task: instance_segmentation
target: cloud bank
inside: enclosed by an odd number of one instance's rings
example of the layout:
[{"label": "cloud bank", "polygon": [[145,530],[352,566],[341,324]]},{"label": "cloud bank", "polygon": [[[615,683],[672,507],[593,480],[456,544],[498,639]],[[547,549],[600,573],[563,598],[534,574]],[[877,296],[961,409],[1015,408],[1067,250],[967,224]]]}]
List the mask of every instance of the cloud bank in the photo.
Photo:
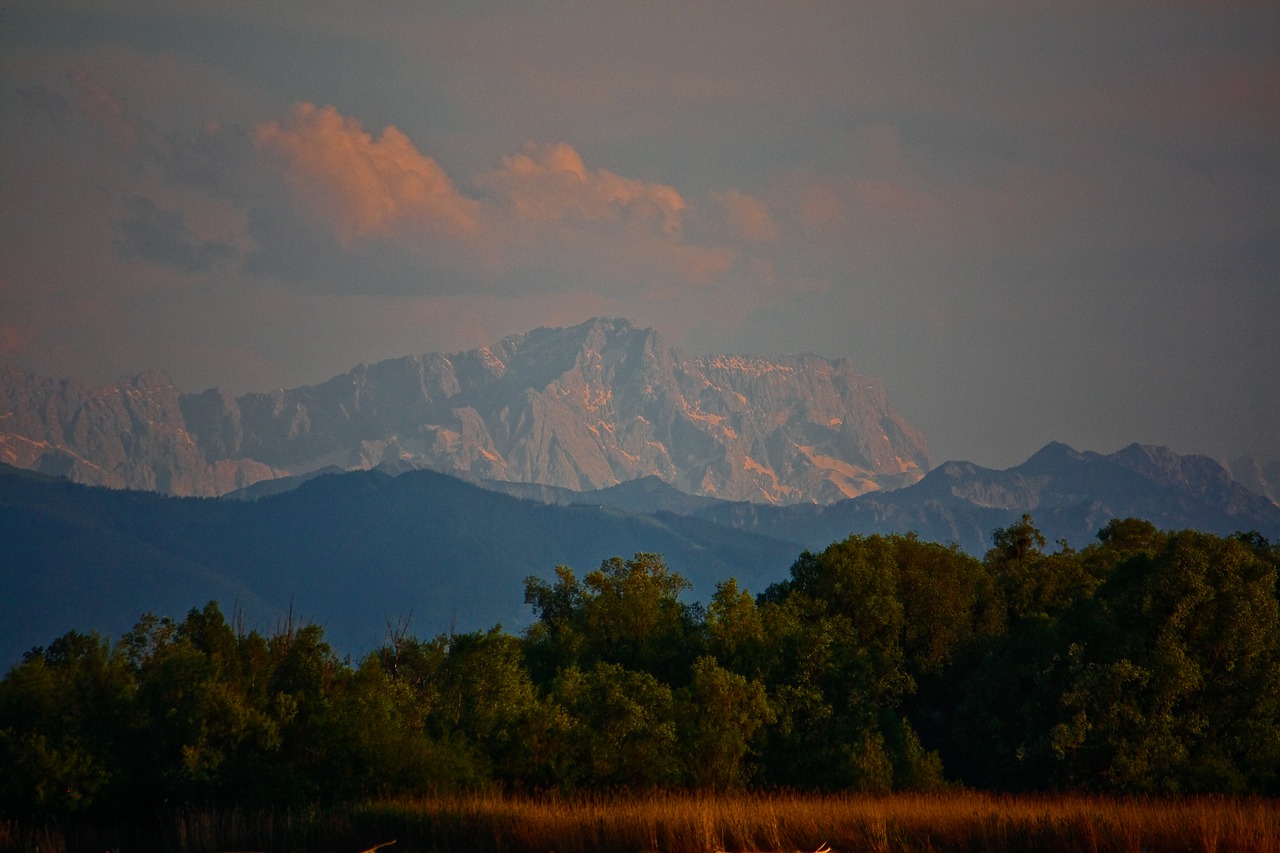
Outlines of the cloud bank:
[{"label": "cloud bank", "polygon": [[461,195],[436,161],[420,153],[403,133],[389,125],[375,140],[355,119],[341,115],[334,107],[301,103],[294,106],[285,120],[264,122],[255,130],[254,141],[258,148],[278,157],[299,205],[325,220],[346,246],[368,239],[407,239],[430,233],[460,238],[477,232],[478,203]]},{"label": "cloud bank", "polygon": [[[406,134],[390,125],[374,137],[357,120],[333,107],[300,102],[283,118],[260,123],[253,132],[254,145],[279,171],[288,186],[293,208],[276,214],[299,217],[328,232],[350,253],[390,251],[421,264],[417,289],[451,291],[462,282],[467,290],[503,292],[591,287],[665,290],[712,285],[733,271],[744,243],[768,241],[774,230],[764,202],[736,190],[711,194],[707,201],[708,222],[689,223],[692,207],[675,187],[622,175],[604,168],[589,168],[569,143],[526,143],[521,150],[502,158],[500,165],[462,182],[453,180],[435,159],[419,150]],[[338,287],[379,287],[363,275],[359,281],[335,282]],[[690,231],[718,240],[693,241]],[[256,235],[260,241],[273,239],[265,230]],[[382,284],[397,289],[403,284],[388,280]]]}]

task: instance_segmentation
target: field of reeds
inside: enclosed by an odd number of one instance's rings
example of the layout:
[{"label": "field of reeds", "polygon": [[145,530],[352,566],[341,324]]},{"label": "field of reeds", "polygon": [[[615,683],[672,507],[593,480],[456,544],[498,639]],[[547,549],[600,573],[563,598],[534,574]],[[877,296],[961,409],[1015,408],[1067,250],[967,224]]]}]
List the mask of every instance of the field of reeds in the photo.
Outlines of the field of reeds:
[{"label": "field of reeds", "polygon": [[37,834],[0,823],[0,849],[49,851],[159,849],[205,853],[230,850],[363,852],[378,846],[388,853],[631,853],[714,853],[718,851],[952,851],[1072,853],[1179,851],[1280,853],[1280,804],[1275,799],[1207,797],[1146,799],[1063,796],[1005,796],[966,792],[935,794],[858,795],[692,794],[558,798],[517,798],[494,795],[407,798],[372,802],[336,812],[319,809],[262,815],[194,811],[174,818],[163,827],[113,826],[47,828]]}]

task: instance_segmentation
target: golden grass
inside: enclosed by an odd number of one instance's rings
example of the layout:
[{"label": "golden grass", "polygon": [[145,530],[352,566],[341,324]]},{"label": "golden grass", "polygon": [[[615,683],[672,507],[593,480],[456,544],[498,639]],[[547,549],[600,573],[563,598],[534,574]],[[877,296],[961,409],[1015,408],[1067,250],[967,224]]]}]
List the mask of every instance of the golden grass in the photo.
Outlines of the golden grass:
[{"label": "golden grass", "polygon": [[723,795],[676,794],[638,797],[538,798],[477,797],[402,799],[370,804],[353,817],[353,827],[400,838],[399,850],[525,853],[593,853],[655,851],[662,853],[715,853],[719,851],[873,851],[1064,851],[1134,853],[1138,851],[1179,851],[1280,853],[1280,807],[1275,800],[1223,798],[1129,799],[1076,796],[1001,796],[971,793],[879,795],[875,796]]},{"label": "golden grass", "polygon": [[175,821],[121,838],[118,827],[83,828],[68,835],[46,829],[22,831],[17,824],[0,820],[0,850],[68,851],[119,848],[211,853],[228,850],[346,852],[383,847],[381,853],[729,853],[829,850],[833,853],[961,853],[1137,853],[1141,851],[1195,851],[1199,853],[1280,853],[1280,802],[1274,799],[1202,797],[1149,799],[1078,796],[1007,796],[955,791],[941,794],[841,795],[675,793],[643,796],[507,797],[496,795],[437,796],[381,800],[346,809],[306,809],[282,813],[186,812]]}]

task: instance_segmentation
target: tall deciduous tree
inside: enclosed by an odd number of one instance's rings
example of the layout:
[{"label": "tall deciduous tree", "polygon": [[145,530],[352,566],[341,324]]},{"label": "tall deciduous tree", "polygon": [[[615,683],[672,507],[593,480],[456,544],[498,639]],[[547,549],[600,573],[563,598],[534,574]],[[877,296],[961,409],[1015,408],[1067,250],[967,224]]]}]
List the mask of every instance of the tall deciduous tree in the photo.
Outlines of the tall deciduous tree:
[{"label": "tall deciduous tree", "polygon": [[677,720],[685,766],[684,782],[696,788],[718,790],[740,787],[749,781],[755,770],[748,759],[756,732],[775,719],[762,684],[720,667],[712,656],[704,656],[695,661],[692,682],[678,695]]},{"label": "tall deciduous tree", "polygon": [[597,663],[613,663],[631,670],[648,672],[668,683],[687,683],[695,657],[693,645],[698,629],[698,616],[691,607],[679,601],[679,595],[690,587],[688,581],[668,568],[658,554],[640,553],[629,559],[610,558],[580,581],[567,567],[558,567],[555,585],[532,577],[526,580],[525,599],[534,609],[538,621],[526,632],[530,658],[539,681],[549,679],[559,667],[576,666],[586,669]]},{"label": "tall deciduous tree", "polygon": [[[853,536],[816,554],[805,552],[793,565],[790,579],[765,591],[761,605],[767,633],[777,650],[768,678],[770,702],[779,719],[767,736],[766,768],[771,780],[781,784],[816,784],[822,787],[879,790],[905,786],[926,787],[941,783],[937,757],[924,751],[911,726],[900,714],[904,701],[916,691],[915,672],[932,672],[949,658],[952,647],[971,631],[974,589],[981,572],[952,549],[936,546],[923,547],[914,537]],[[923,575],[934,568],[953,595],[935,595]],[[937,638],[926,635],[932,628],[939,630]]]},{"label": "tall deciduous tree", "polygon": [[1114,789],[1164,792],[1274,790],[1280,785],[1280,618],[1276,601],[1276,566],[1246,542],[1187,531],[1163,537],[1157,550],[1129,550],[1072,629],[1074,680],[1061,699],[1067,718],[1053,730],[1053,744],[1072,783]]}]

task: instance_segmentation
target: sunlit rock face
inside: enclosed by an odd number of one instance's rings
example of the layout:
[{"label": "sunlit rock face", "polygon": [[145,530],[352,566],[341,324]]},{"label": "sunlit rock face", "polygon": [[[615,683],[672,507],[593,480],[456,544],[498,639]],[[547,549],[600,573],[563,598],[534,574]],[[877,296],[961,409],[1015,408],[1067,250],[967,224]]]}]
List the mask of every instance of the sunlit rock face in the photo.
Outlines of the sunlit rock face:
[{"label": "sunlit rock face", "polygon": [[[94,479],[88,468],[71,473],[78,480],[194,494],[218,494],[236,487],[231,480],[302,473],[327,466],[363,469],[388,462],[488,479],[537,483],[587,491],[652,474],[691,494],[768,503],[828,502],[917,481],[929,467],[927,447],[921,435],[890,407],[881,382],[857,374],[848,360],[831,361],[810,355],[772,359],[732,356],[688,357],[666,345],[652,329],[638,329],[625,320],[596,319],[568,329],[538,329],[462,353],[417,355],[358,367],[321,385],[234,397],[215,390],[173,397],[164,408],[174,469],[201,471],[168,480]],[[57,436],[31,428],[24,439],[58,444]],[[127,425],[120,417],[108,419],[99,430],[112,435]]]},{"label": "sunlit rock face", "polygon": [[12,369],[0,368],[0,462],[93,485],[153,491],[182,496],[217,495],[287,473],[250,458],[206,457],[184,425],[180,391],[169,376],[156,370],[124,378],[111,385],[96,386],[69,380],[53,380]]}]

